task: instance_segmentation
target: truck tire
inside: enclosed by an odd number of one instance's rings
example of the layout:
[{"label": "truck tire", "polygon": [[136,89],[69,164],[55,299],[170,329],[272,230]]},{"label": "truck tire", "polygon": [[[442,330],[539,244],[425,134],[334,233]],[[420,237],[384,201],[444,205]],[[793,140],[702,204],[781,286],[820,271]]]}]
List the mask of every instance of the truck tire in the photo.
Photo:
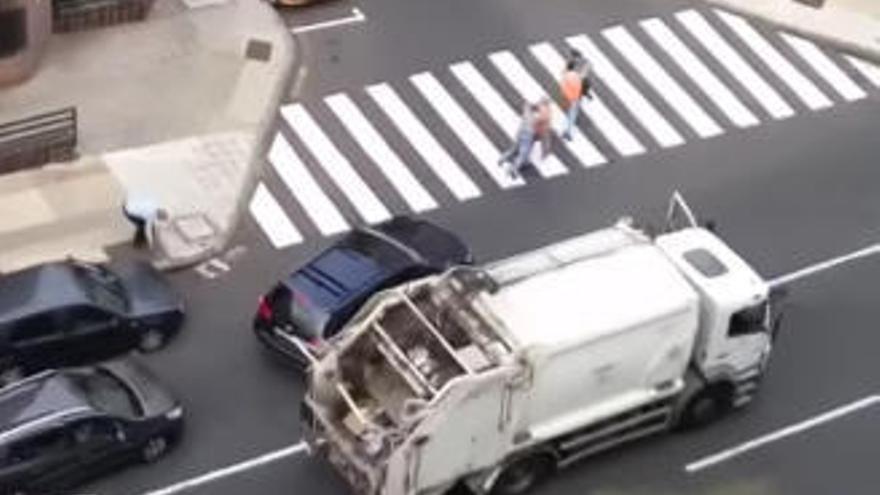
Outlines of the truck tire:
[{"label": "truck tire", "polygon": [[703,427],[713,422],[721,417],[729,411],[732,407],[732,388],[723,384],[717,384],[705,388],[693,396],[686,404],[680,418],[679,427],[682,429],[690,429]]},{"label": "truck tire", "polygon": [[547,455],[536,454],[515,460],[506,466],[498,477],[491,491],[491,495],[519,495],[527,492],[550,473],[553,469],[553,461]]}]

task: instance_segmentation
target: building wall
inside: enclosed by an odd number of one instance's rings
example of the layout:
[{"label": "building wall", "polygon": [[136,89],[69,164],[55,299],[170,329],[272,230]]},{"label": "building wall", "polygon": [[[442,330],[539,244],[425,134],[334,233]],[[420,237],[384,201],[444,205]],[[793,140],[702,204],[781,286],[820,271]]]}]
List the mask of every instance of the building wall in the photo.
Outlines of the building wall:
[{"label": "building wall", "polygon": [[[0,18],[11,24],[7,26],[13,30],[4,30],[5,35],[0,35],[0,41],[6,45],[0,48],[0,86],[9,85],[25,80],[35,72],[51,32],[52,23],[51,0],[0,0]],[[16,18],[21,18],[22,24],[16,27]],[[14,14],[15,10],[22,13],[21,17]]]}]

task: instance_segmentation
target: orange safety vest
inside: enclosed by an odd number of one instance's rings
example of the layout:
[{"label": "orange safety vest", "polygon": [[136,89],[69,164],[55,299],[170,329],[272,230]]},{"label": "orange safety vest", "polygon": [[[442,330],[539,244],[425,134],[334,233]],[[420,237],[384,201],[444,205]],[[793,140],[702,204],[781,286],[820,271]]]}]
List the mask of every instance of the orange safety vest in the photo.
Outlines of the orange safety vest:
[{"label": "orange safety vest", "polygon": [[574,71],[565,71],[562,76],[560,83],[561,92],[565,100],[570,104],[576,102],[581,98],[583,89],[583,82],[581,77]]}]

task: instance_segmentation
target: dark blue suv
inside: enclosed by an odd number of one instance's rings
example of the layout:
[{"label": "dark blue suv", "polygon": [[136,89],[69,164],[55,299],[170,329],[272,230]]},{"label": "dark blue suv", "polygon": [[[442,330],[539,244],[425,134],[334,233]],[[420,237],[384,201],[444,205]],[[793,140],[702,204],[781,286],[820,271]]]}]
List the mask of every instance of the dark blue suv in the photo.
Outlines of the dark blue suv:
[{"label": "dark blue suv", "polygon": [[354,230],[275,286],[269,293],[261,297],[254,321],[254,330],[262,342],[301,367],[306,366],[310,360],[304,353],[318,354],[324,342],[338,333],[349,319],[371,295],[383,289],[425,276],[441,272],[451,266],[472,263],[474,258],[464,243],[452,233],[428,222],[407,217],[397,217],[371,228],[361,228]]}]

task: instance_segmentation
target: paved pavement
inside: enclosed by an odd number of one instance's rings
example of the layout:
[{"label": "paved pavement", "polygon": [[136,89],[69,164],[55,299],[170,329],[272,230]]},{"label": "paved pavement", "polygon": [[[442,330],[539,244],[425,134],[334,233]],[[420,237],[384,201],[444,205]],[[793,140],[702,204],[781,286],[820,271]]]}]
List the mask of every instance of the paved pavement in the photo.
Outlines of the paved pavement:
[{"label": "paved pavement", "polygon": [[[303,164],[290,159],[271,166],[262,184],[280,206],[275,222],[293,225],[301,240],[269,221],[259,208],[245,220],[233,243],[241,247],[229,270],[207,278],[192,270],[175,274],[173,281],[190,298],[191,316],[177,340],[148,360],[164,379],[174,386],[187,408],[187,430],[182,444],[156,465],[133,468],[83,488],[91,494],[148,493],[300,442],[297,412],[303,385],[295,373],[282,367],[264,353],[249,330],[257,296],[282,275],[326,246],[336,234],[325,234],[340,217],[350,228],[378,210],[349,199],[345,190],[332,179],[349,165],[386,210],[395,213],[413,211],[405,195],[345,128],[360,119],[339,120],[334,109],[347,108],[339,92],[352,101],[437,205],[420,214],[461,234],[481,260],[490,261],[608,224],[623,213],[657,223],[672,189],[681,189],[699,213],[716,218],[722,235],[762,273],[771,278],[880,240],[876,126],[880,118],[877,88],[836,51],[820,44],[820,51],[867,95],[851,102],[772,27],[748,17],[749,24],[800,74],[797,91],[712,11],[699,2],[636,0],[585,3],[581,0],[553,0],[538,4],[526,0],[432,1],[365,0],[357,4],[330,4],[289,17],[299,27],[349,16],[356,7],[367,19],[300,35],[311,70],[300,86],[303,97],[285,113],[307,124],[291,128],[282,115],[278,132]],[[819,277],[798,287],[764,393],[751,409],[699,434],[658,438],[581,464],[534,493],[824,495],[828,493],[873,493],[878,479],[870,463],[849,455],[873,455],[874,437],[865,433],[876,416],[871,410],[705,471],[696,477],[683,474],[686,463],[877,392],[874,283],[880,271],[876,259]],[[609,162],[588,169],[574,152],[557,147],[566,174],[549,179],[533,173],[523,186],[502,187],[409,77],[429,70],[497,151],[510,141],[448,66],[468,60],[511,107],[522,98],[487,55],[508,49],[545,91],[553,90],[552,79],[529,47],[547,40],[559,51],[568,36],[586,34],[685,142],[664,148],[608,84],[600,83],[597,95],[645,151],[627,156],[619,151],[597,123],[582,121],[582,131]],[[187,494],[344,494],[348,490],[324,463],[299,455],[195,487]],[[450,184],[436,174],[416,146],[426,138],[411,139],[363,88],[383,82],[397,94],[480,192],[480,196],[459,201]],[[704,139],[675,108],[680,108],[655,91],[602,31],[618,26],[627,29],[723,132]],[[760,123],[741,129],[697,82],[668,55],[641,26],[640,20],[657,16]],[[693,7],[795,113],[787,118],[774,118],[749,85],[743,85],[675,15]],[[820,100],[804,84],[815,86],[832,104],[826,109],[812,109]],[[331,203],[317,214],[315,189]],[[853,442],[824,457],[838,437]],[[289,189],[283,177],[293,172],[302,176]],[[317,187],[307,186],[302,169],[315,179]],[[276,247],[271,240],[295,239],[285,247]],[[298,133],[312,133],[304,143]]]},{"label": "paved pavement", "polygon": [[708,0],[716,4],[739,11],[749,15],[758,16],[791,30],[835,44],[841,48],[860,54],[880,63],[880,4],[873,0],[826,0],[821,2],[821,8],[817,8],[809,2],[789,0]]},{"label": "paved pavement", "polygon": [[[27,184],[21,194],[0,196],[0,211],[16,212],[19,222],[0,221],[0,271],[6,271],[41,260],[73,254],[90,258],[107,257],[105,248],[129,237],[130,228],[117,220],[125,193],[147,193],[157,198],[174,218],[163,232],[168,255],[183,260],[220,243],[222,236],[190,241],[183,235],[206,229],[226,233],[235,222],[239,196],[252,187],[261,163],[257,149],[263,145],[262,134],[274,119],[275,107],[288,86],[295,59],[292,40],[270,7],[258,1],[220,1],[190,10],[182,0],[158,0],[147,22],[52,36],[42,68],[30,81],[3,91],[0,121],[12,120],[48,110],[72,105],[78,108],[80,161],[0,177],[0,187],[7,189]],[[266,60],[246,56],[250,40],[270,43],[272,55]],[[61,208],[60,188],[71,203]]]}]

